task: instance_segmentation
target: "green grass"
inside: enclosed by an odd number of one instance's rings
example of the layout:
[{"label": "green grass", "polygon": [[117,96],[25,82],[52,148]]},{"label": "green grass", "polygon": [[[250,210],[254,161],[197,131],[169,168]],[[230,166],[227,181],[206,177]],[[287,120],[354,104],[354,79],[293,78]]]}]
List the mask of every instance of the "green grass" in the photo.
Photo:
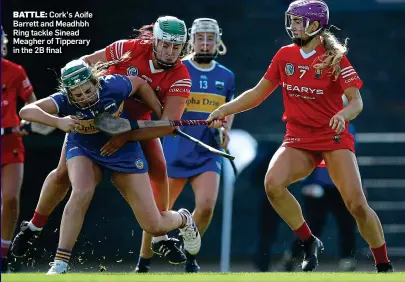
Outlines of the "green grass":
[{"label": "green grass", "polygon": [[247,281],[258,282],[339,282],[391,282],[398,281],[405,282],[405,273],[378,274],[374,273],[288,273],[276,273],[232,273],[228,274],[214,273],[186,274],[157,273],[153,274],[113,273],[95,273],[75,274],[77,273],[53,276],[47,276],[44,274],[33,273],[15,274],[10,274],[2,275],[2,281],[7,282],[56,282],[60,281],[69,282],[103,282],[107,281],[122,282],[207,282],[211,281],[228,282],[243,282]]}]

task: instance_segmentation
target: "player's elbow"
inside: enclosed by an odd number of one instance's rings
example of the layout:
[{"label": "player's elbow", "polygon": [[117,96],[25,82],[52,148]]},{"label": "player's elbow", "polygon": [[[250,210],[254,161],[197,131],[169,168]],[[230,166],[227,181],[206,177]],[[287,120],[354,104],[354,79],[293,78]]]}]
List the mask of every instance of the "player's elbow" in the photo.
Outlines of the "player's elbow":
[{"label": "player's elbow", "polygon": [[21,109],[19,112],[19,114],[20,118],[25,120],[29,120],[30,114],[30,110],[28,105],[26,106],[25,106],[22,108]]}]

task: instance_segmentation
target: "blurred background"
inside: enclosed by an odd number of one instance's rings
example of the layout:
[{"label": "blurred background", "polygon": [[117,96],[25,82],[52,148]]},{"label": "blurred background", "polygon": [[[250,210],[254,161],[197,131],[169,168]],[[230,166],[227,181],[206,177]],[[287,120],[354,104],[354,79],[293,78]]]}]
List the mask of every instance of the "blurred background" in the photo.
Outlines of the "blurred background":
[{"label": "blurred background", "polygon": [[[133,29],[154,22],[160,15],[172,15],[183,19],[189,28],[196,17],[211,17],[217,19],[223,31],[223,40],[229,52],[218,60],[235,73],[237,95],[254,86],[264,74],[275,52],[283,45],[291,43],[284,29],[284,13],[290,1],[284,0],[207,0],[203,1],[189,0],[165,1],[161,0],[133,1],[81,0],[62,1],[40,0],[36,1],[14,0],[3,2],[1,22],[9,39],[8,59],[24,66],[38,98],[43,98],[55,92],[60,68],[70,60],[103,48],[114,41],[131,37]],[[405,0],[328,0],[331,23],[342,30],[334,32],[340,38],[349,37],[349,59],[365,83],[361,91],[364,102],[364,110],[354,122],[357,132],[357,152],[360,169],[369,202],[378,214],[383,224],[389,252],[394,264],[401,264],[405,256],[405,97],[403,80],[405,76]],[[236,116],[233,128],[247,131],[257,142],[256,158],[239,175],[234,185],[223,185],[213,220],[203,239],[203,246],[199,257],[203,271],[209,270],[218,271],[221,252],[222,204],[225,189],[234,189],[231,252],[231,271],[280,270],[287,268],[282,262],[295,239],[294,235],[272,210],[265,196],[263,181],[268,162],[279,145],[285,129],[281,119],[283,109],[280,88],[258,108]],[[109,266],[111,270],[129,270],[135,266],[140,246],[141,231],[129,207],[111,184],[107,173],[94,197],[78,242],[74,250],[74,265],[81,270],[96,270],[100,264]],[[80,38],[91,39],[90,47],[76,46],[63,47],[63,54],[13,54],[13,11],[88,11],[93,13],[89,28],[80,28]],[[48,173],[57,165],[64,134],[58,131],[47,137],[35,135],[25,137],[26,155],[25,173],[22,191],[20,221],[30,219],[35,208],[43,181]],[[65,201],[52,214],[44,230],[31,260],[24,262],[36,269],[46,268],[57,245],[59,224]],[[326,246],[321,266],[328,270],[338,271],[341,248],[336,219],[329,213],[320,236]],[[355,229],[355,245],[352,255],[370,271],[374,265],[366,244]],[[193,192],[186,188],[177,203],[177,207],[194,208]],[[303,204],[302,185],[298,183],[289,188]],[[157,270],[172,269],[165,261],[157,259],[162,267]],[[308,207],[317,210],[317,203]]]}]

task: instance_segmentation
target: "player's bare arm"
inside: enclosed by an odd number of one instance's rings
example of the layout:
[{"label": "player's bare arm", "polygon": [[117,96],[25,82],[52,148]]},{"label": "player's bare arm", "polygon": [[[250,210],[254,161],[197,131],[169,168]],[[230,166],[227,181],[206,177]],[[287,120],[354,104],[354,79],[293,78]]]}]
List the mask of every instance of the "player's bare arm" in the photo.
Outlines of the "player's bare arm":
[{"label": "player's bare arm", "polygon": [[[115,152],[127,142],[132,141],[148,140],[165,136],[170,134],[174,131],[175,127],[162,127],[160,128],[146,128],[134,130],[112,137],[101,149],[100,154],[104,156],[107,155],[111,155]],[[180,119],[184,111],[186,104],[187,97],[175,96],[168,96],[164,105],[163,111],[162,115],[161,120],[176,120]]]},{"label": "player's bare arm", "polygon": [[91,54],[81,57],[82,61],[83,60],[90,65],[94,65],[99,62],[107,62],[108,60],[106,56],[104,48]]},{"label": "player's bare arm", "polygon": [[[164,105],[163,111],[162,115],[161,120],[177,120],[181,119],[186,103],[187,98],[179,96],[168,96]],[[129,132],[129,137],[131,141],[148,140],[165,136],[171,134],[176,127],[163,127],[161,128],[149,128],[134,130]]]},{"label": "player's bare arm", "polygon": [[138,77],[132,76],[128,76],[128,79],[130,79],[132,83],[133,89],[130,95],[131,96],[137,96],[156,114],[158,118],[161,118],[162,114],[162,106],[160,102],[156,96],[153,90],[148,83],[144,80]]},{"label": "player's bare arm", "polygon": [[48,97],[35,102],[25,106],[20,110],[19,114],[21,118],[28,121],[35,122],[58,128],[66,132],[69,132],[73,130],[75,126],[80,124],[80,121],[71,117],[60,118],[53,115],[58,113],[58,109],[52,99]]},{"label": "player's bare arm", "polygon": [[34,92],[32,94],[28,96],[25,102],[25,106],[26,105],[33,103],[37,101],[37,98]]},{"label": "player's bare arm", "polygon": [[362,111],[363,105],[362,99],[358,87],[348,87],[344,92],[344,94],[347,98],[349,103],[344,109],[340,111],[331,118],[329,125],[338,134],[342,133],[345,129],[345,121],[354,119],[358,114]]},{"label": "player's bare arm", "polygon": [[[264,78],[262,78],[257,85],[253,88],[246,91],[239,96],[235,99],[229,102],[222,105],[218,109],[211,113],[207,120],[208,122],[212,122],[219,119],[223,119],[229,115],[234,114],[248,110],[253,108],[259,105],[276,89],[278,85]],[[215,123],[210,124],[210,127],[214,127],[216,128],[222,126],[222,123],[217,123],[213,122]]]},{"label": "player's bare arm", "polygon": [[357,117],[358,114],[362,111],[363,107],[363,103],[361,95],[359,89],[356,87],[349,87],[344,91],[344,95],[347,97],[349,104],[340,112],[346,120],[351,120]]}]

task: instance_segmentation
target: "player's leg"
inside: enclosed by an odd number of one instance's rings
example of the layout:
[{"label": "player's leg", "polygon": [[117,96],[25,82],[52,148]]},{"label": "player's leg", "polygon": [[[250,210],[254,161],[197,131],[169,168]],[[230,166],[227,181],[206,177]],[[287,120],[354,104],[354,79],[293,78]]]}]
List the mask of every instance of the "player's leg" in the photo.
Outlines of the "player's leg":
[{"label": "player's leg", "polygon": [[180,209],[179,212],[169,211],[159,211],[155,202],[152,191],[148,174],[144,173],[134,174],[136,173],[123,173],[115,171],[113,174],[113,182],[127,201],[131,207],[141,227],[144,231],[153,235],[158,234],[166,233],[175,229],[179,228],[184,239],[185,249],[194,254],[199,252],[201,241],[200,235],[190,213],[185,209]]},{"label": "player's leg", "polygon": [[2,166],[1,173],[1,244],[2,271],[4,274],[7,270],[7,260],[9,248],[11,244],[11,241],[19,215],[19,207],[20,193],[23,180],[24,164],[22,163],[10,163]]},{"label": "player's leg", "polygon": [[[154,139],[140,142],[142,150],[148,162],[150,180],[155,200],[159,211],[167,211],[169,202],[169,186],[166,165],[166,161],[163,153],[163,149],[159,139]],[[185,254],[175,245],[173,240],[169,239],[166,234],[161,234],[154,236],[143,232],[141,248],[140,254],[135,272],[148,272],[150,265],[150,260],[153,255],[153,252],[166,257],[171,264],[180,264],[185,262]]]},{"label": "player's leg", "polygon": [[378,217],[368,204],[362,188],[359,170],[356,158],[353,152],[347,149],[340,150],[328,151],[323,152],[323,156],[327,165],[331,178],[341,194],[346,206],[355,219],[361,235],[369,244],[374,256],[378,271],[384,272],[393,270],[388,259],[385,241],[382,228],[381,223]]},{"label": "player's leg", "polygon": [[[303,195],[303,213],[306,219],[306,223],[311,227],[311,232],[317,236],[320,236],[323,228],[326,222],[327,216],[330,209],[327,197],[328,192],[321,186],[317,184],[309,184],[301,187]],[[297,261],[301,259],[302,255],[302,241],[299,239],[292,243],[289,255],[286,255],[285,266],[286,271],[293,271]]]},{"label": "player's leg", "polygon": [[58,165],[56,169],[49,173],[44,182],[41,191],[40,197],[32,219],[29,221],[23,221],[20,227],[20,231],[14,239],[12,244],[11,251],[16,257],[20,257],[24,256],[32,245],[32,243],[39,235],[49,216],[56,207],[64,198],[69,190],[70,184],[66,162],[66,142],[64,142],[61,153]]},{"label": "player's leg", "polygon": [[[194,191],[195,199],[195,209],[193,213],[193,218],[196,223],[200,233],[202,237],[209,225],[211,221],[216,203],[218,194],[219,186],[220,176],[217,172],[213,171],[207,171],[191,178],[190,183]],[[186,252],[187,260],[185,268],[186,272],[198,272],[199,268],[196,259],[196,255],[192,255]]]},{"label": "player's leg", "polygon": [[295,197],[286,189],[289,185],[307,176],[313,171],[315,165],[312,154],[303,150],[287,147],[280,147],[271,159],[268,170],[265,177],[265,190],[268,198],[272,206],[281,217],[304,243],[304,260],[302,266],[303,271],[312,271],[317,266],[318,262],[317,255],[319,250],[323,248],[322,244],[311,232],[303,217],[301,208]]},{"label": "player's leg", "polygon": [[[142,245],[138,262],[135,272],[141,273],[148,272],[150,268],[150,260],[153,254],[152,249],[152,236],[144,231],[142,239]],[[182,191],[187,181],[187,178],[169,178],[169,209],[173,209],[172,208],[175,202]],[[153,189],[154,196],[156,200],[156,194],[157,190]],[[173,243],[175,242],[171,239]],[[182,260],[185,261],[185,258]]]},{"label": "player's leg", "polygon": [[95,188],[100,181],[102,176],[102,172],[99,166],[95,164],[92,160],[82,155],[78,155],[67,160],[67,163],[69,178],[72,184],[72,192],[63,212],[60,228],[60,233],[58,246],[55,257],[55,260],[48,274],[58,274],[66,272],[71,255],[72,250],[80,232],[84,221],[84,218],[94,194]]},{"label": "player's leg", "polygon": [[356,261],[354,256],[356,249],[356,222],[350,213],[347,209],[344,202],[339,193],[338,189],[334,186],[329,188],[331,192],[330,199],[328,203],[329,204],[334,215],[335,216],[338,230],[338,235],[340,255],[339,268],[343,271],[354,271],[356,267]]}]

